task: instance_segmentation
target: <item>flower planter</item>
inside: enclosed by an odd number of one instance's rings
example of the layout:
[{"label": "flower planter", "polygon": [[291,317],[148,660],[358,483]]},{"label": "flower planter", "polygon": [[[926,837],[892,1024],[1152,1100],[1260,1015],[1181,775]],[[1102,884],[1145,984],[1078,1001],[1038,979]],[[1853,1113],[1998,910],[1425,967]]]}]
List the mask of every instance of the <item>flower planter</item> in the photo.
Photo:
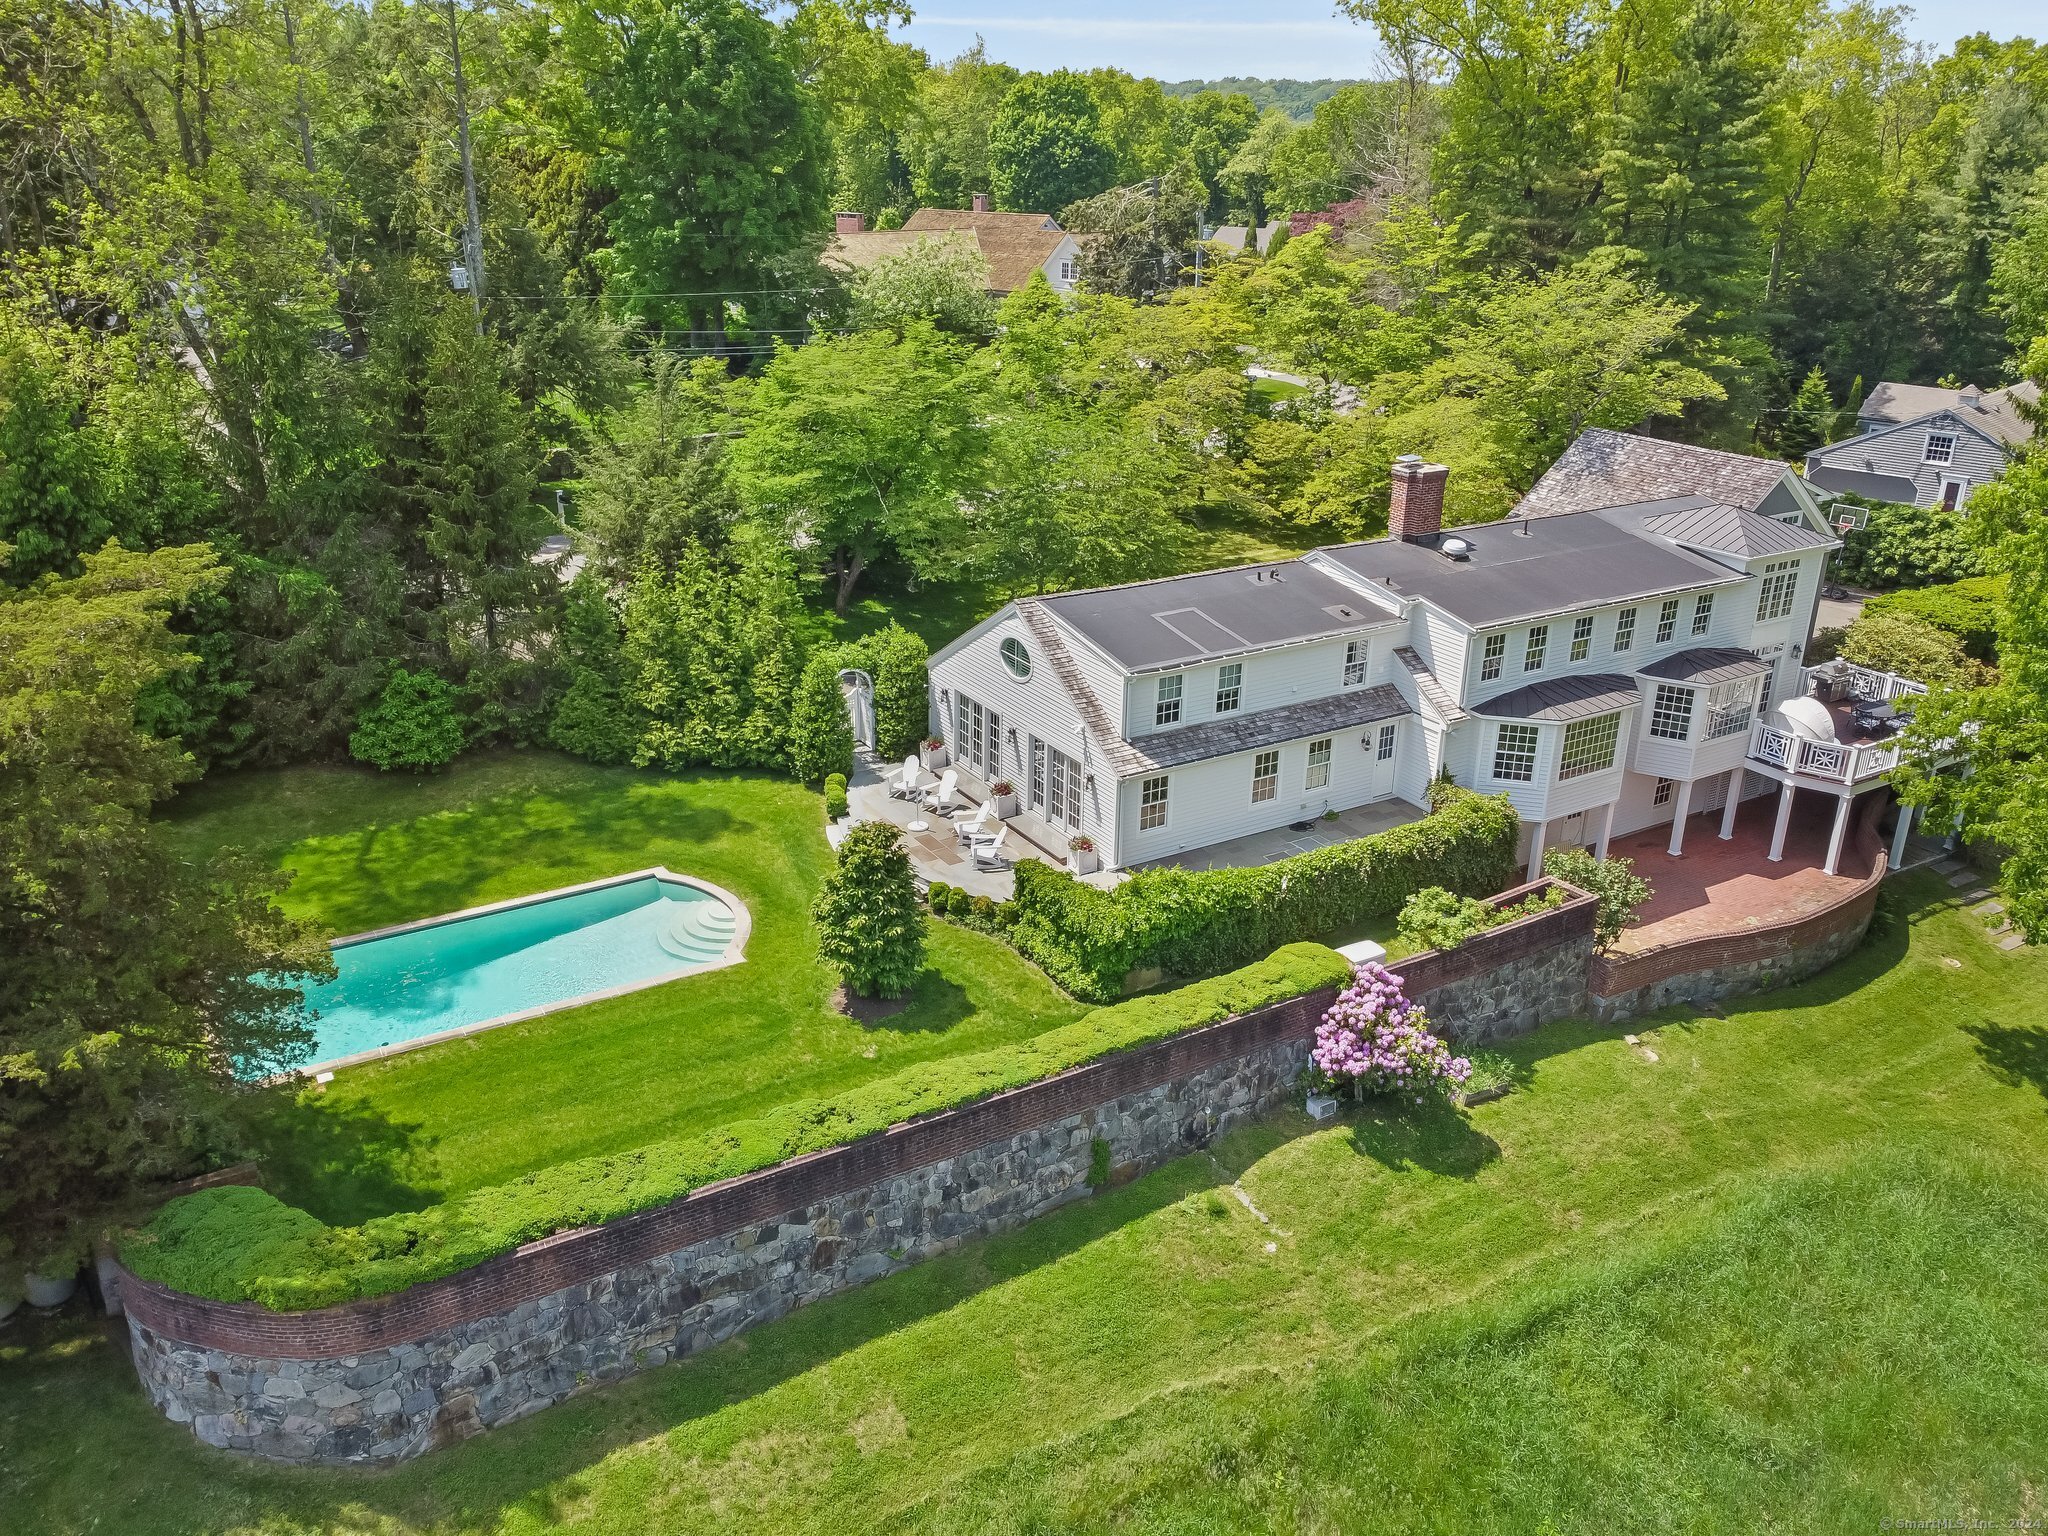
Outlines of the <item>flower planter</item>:
[{"label": "flower planter", "polygon": [[920,760],[926,770],[937,771],[943,769],[950,763],[950,754],[948,748],[942,743],[937,744],[927,743],[921,747]]},{"label": "flower planter", "polygon": [[26,1299],[30,1305],[40,1308],[54,1308],[67,1302],[76,1291],[77,1277],[75,1270],[61,1276],[46,1276],[30,1272],[25,1277]]},{"label": "flower planter", "polygon": [[996,816],[1005,820],[1018,814],[1018,798],[1014,791],[991,794],[994,805]]},{"label": "flower planter", "polygon": [[1098,852],[1091,846],[1075,846],[1070,848],[1070,863],[1073,873],[1080,875],[1092,874],[1100,868]]}]

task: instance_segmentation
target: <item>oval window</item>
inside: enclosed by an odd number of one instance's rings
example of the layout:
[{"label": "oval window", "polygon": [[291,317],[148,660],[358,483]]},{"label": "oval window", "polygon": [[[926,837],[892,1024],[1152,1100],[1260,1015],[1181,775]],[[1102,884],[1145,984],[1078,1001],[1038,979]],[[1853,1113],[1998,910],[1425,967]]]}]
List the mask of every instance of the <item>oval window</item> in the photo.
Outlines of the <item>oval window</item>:
[{"label": "oval window", "polygon": [[1014,677],[1020,680],[1028,679],[1031,672],[1031,658],[1023,642],[1016,637],[1007,637],[1000,643],[999,652],[1005,665]]}]

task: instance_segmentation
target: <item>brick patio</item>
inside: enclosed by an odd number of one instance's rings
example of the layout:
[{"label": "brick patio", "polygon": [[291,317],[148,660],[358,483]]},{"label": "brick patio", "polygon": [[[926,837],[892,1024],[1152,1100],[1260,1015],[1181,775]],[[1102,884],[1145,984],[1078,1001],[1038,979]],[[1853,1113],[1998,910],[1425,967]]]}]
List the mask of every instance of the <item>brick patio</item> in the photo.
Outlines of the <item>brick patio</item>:
[{"label": "brick patio", "polygon": [[1625,953],[1792,920],[1822,912],[1854,895],[1866,875],[1844,860],[1843,873],[1830,877],[1823,871],[1836,803],[1835,796],[1800,790],[1795,799],[1782,861],[1773,864],[1767,857],[1779,797],[1775,793],[1743,802],[1732,841],[1719,840],[1720,810],[1689,816],[1680,858],[1668,856],[1669,823],[1612,839],[1610,856],[1627,856],[1655,891],[1640,912],[1638,924],[1624,934],[1617,947]]}]

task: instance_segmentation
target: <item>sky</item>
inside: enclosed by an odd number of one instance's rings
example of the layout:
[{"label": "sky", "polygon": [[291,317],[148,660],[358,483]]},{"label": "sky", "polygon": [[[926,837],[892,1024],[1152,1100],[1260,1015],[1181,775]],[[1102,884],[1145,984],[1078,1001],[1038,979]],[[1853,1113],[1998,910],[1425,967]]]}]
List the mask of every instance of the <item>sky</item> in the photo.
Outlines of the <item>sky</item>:
[{"label": "sky", "polygon": [[[904,36],[938,59],[950,58],[983,36],[990,56],[1026,69],[1116,67],[1165,80],[1226,77],[1356,78],[1378,73],[1376,41],[1368,28],[1333,15],[1331,0],[924,0]],[[1910,35],[1943,49],[1957,36],[1982,30],[2003,37],[2019,33],[2048,38],[2042,0],[1923,0],[1915,8]]]}]

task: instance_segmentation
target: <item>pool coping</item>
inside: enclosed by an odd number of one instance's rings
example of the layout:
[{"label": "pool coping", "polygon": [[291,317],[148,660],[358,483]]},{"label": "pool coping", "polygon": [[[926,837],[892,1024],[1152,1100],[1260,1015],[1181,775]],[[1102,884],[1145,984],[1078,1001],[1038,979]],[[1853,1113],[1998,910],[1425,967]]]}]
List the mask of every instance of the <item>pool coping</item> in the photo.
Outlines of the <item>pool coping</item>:
[{"label": "pool coping", "polygon": [[331,940],[328,948],[336,951],[354,945],[650,878],[695,888],[723,901],[736,917],[735,933],[723,952],[714,959],[688,966],[675,972],[599,990],[356,1053],[311,1062],[293,1068],[272,1081],[337,1071],[508,1025],[605,1000],[743,963],[752,928],[751,910],[736,894],[715,883],[655,866],[631,872],[374,929]]}]

